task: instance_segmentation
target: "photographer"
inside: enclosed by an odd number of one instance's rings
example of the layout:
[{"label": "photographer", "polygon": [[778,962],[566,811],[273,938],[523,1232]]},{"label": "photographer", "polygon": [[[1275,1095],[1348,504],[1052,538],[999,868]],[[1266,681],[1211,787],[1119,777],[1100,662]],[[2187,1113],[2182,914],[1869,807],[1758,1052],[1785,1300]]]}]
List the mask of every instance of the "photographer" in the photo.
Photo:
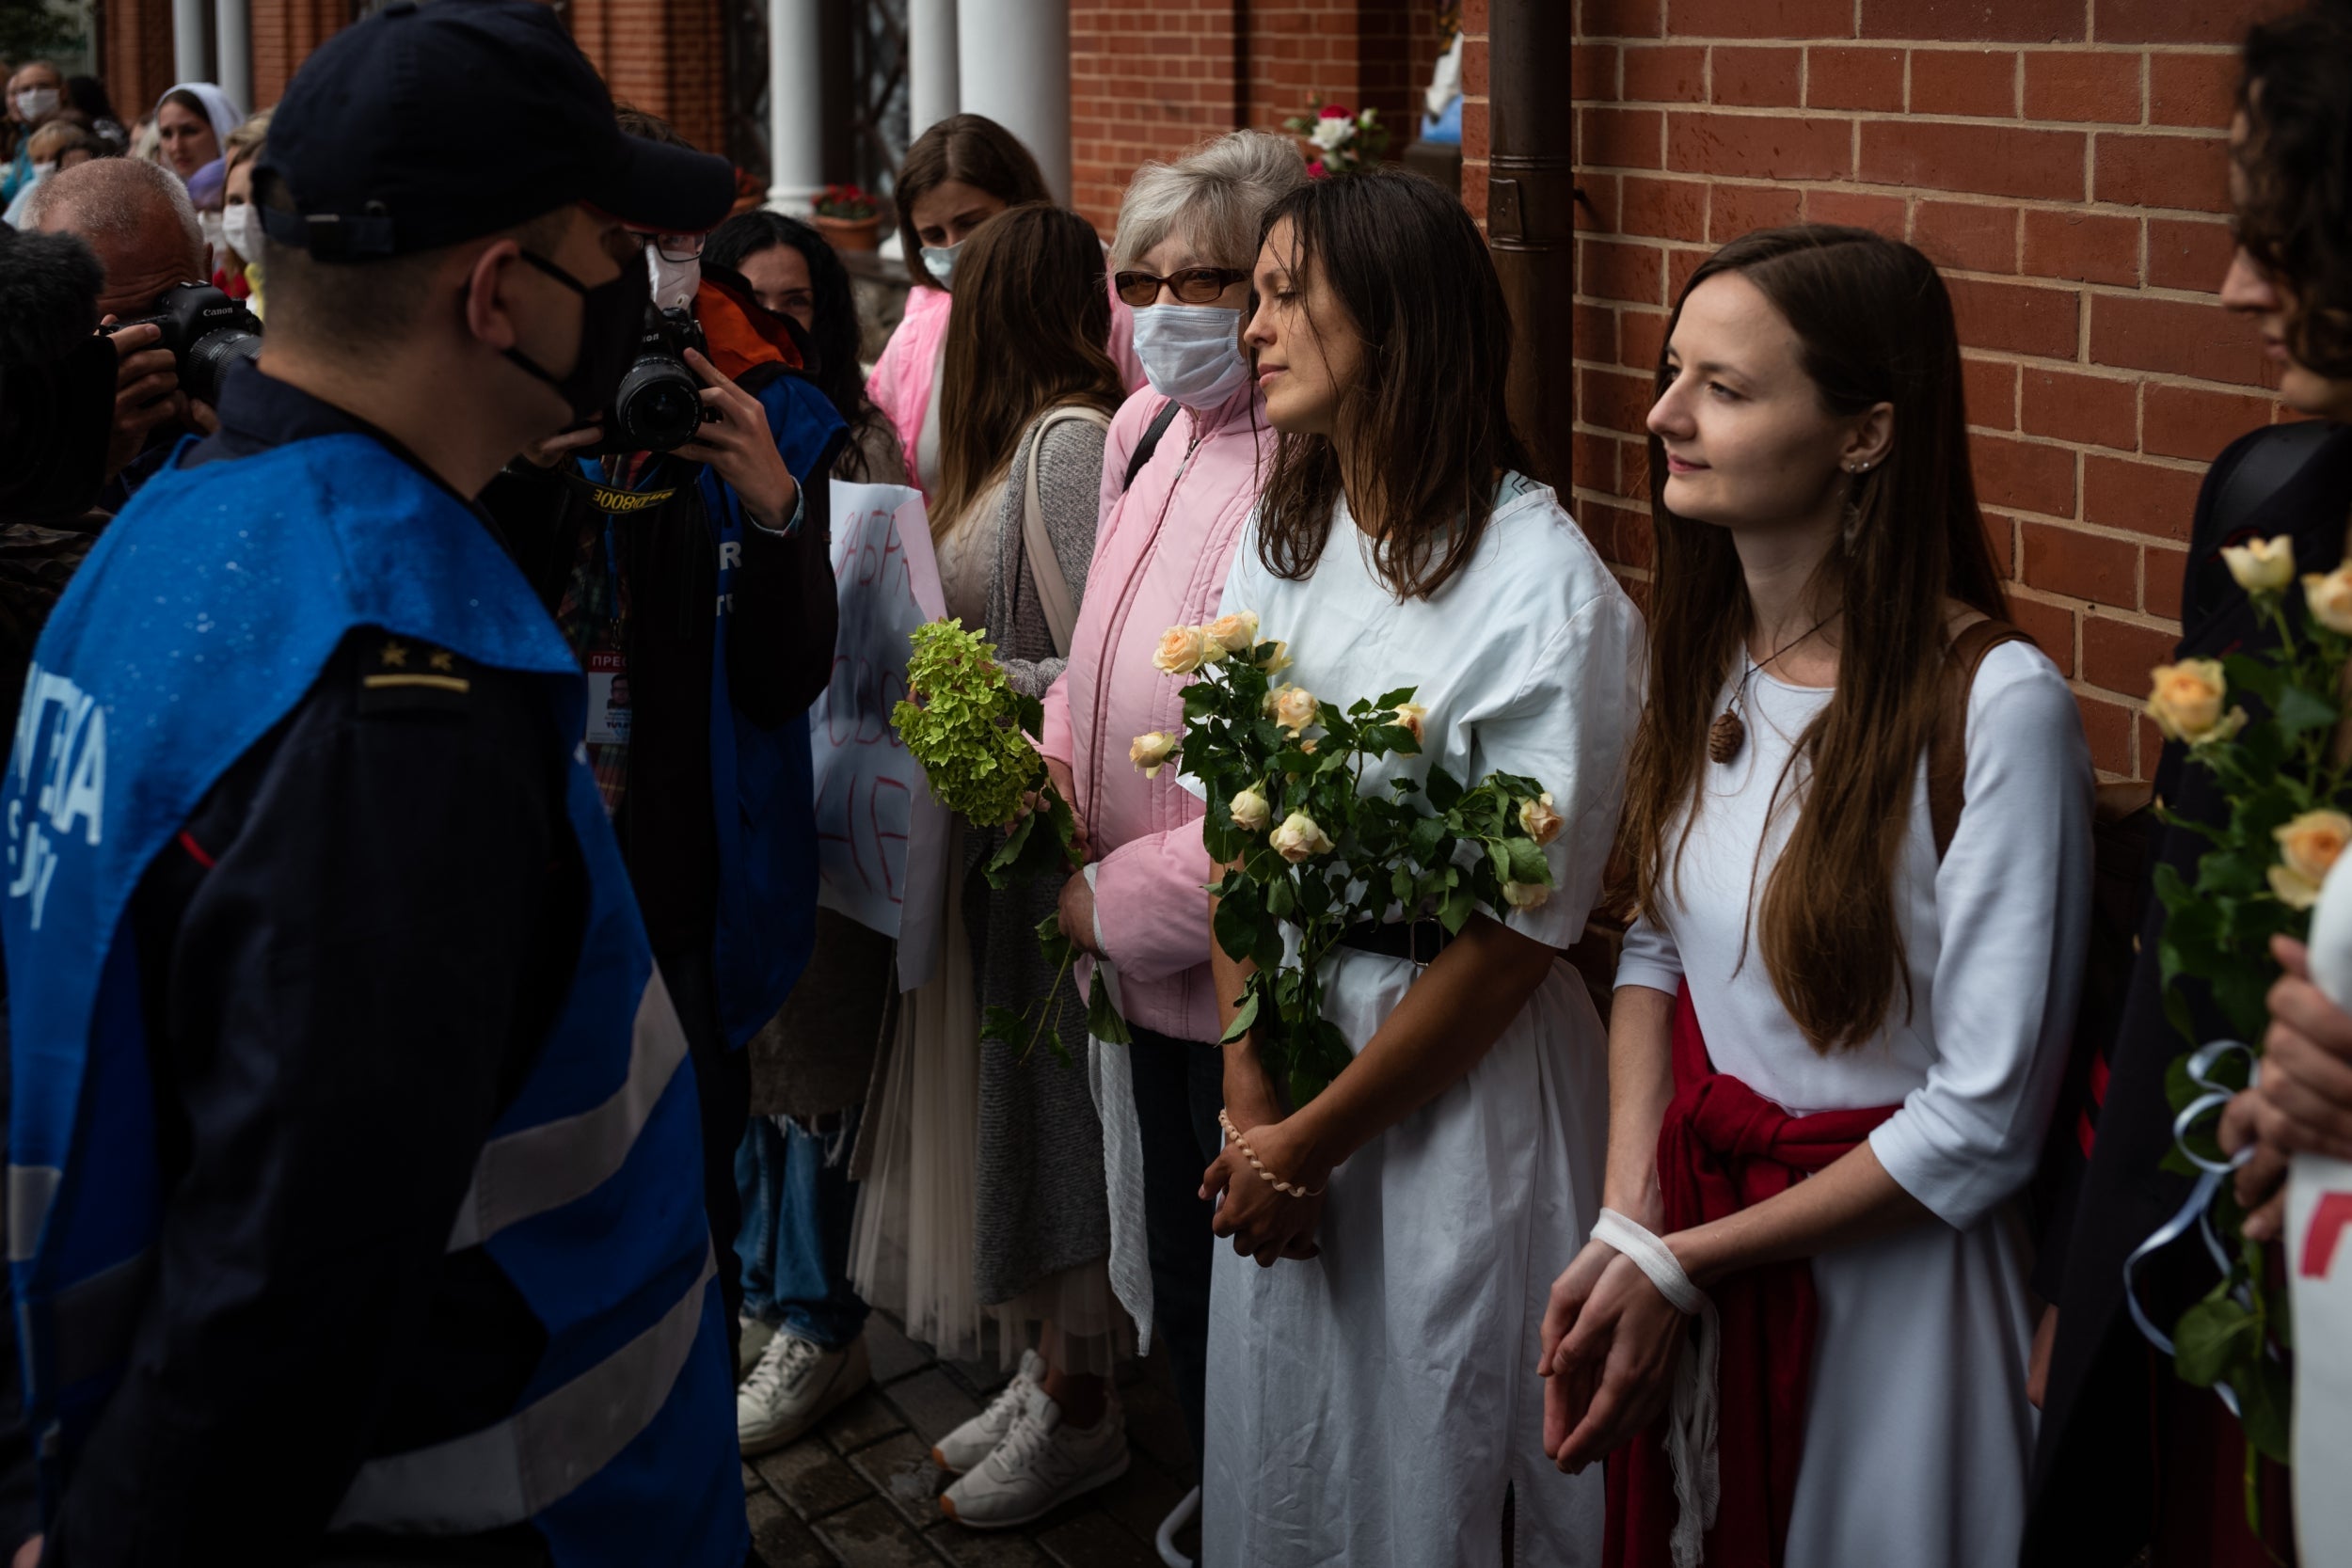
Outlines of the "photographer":
[{"label": "photographer", "polygon": [[[816,843],[806,710],[830,679],[837,610],[828,548],[828,472],[848,433],[829,400],[803,374],[791,329],[734,285],[702,278],[699,235],[657,234],[647,251],[655,305],[709,332],[710,355],[674,343],[657,352],[700,378],[704,422],[693,437],[667,451],[614,451],[631,442],[604,420],[537,447],[485,499],[591,678],[589,751],[656,955],[685,1024],[701,1089],[706,1198],[733,1339],[741,1295],[734,1157],[746,1127],[750,1090],[744,1043],[776,1013],[807,960],[815,933]],[[624,109],[625,130],[690,151],[664,122]]]},{"label": "photographer", "polygon": [[[169,171],[144,160],[107,158],[59,170],[40,186],[28,213],[31,229],[43,233],[74,233],[88,244],[104,271],[98,308],[104,322],[149,316],[165,289],[204,277],[205,241],[184,187]],[[212,429],[213,412],[181,390],[180,369],[158,326],[139,324],[113,335],[119,358],[114,434],[107,454],[104,510],[118,510],[183,435]]]},{"label": "photographer", "polygon": [[693,232],[721,219],[733,191],[726,165],[620,135],[608,94],[550,8],[523,0],[394,0],[312,53],[283,97],[256,181],[274,305],[269,346],[224,392],[220,432],[162,468],[107,531],[41,634],[0,809],[13,876],[1,901],[15,1027],[10,1218],[30,1425],[42,1433],[47,1565],[542,1563],[558,1568],[739,1568],[747,1551],[720,1301],[699,1202],[694,1072],[579,744],[586,690],[571,655],[473,501],[510,455],[609,402],[637,343],[648,294],[642,242],[625,226]]}]

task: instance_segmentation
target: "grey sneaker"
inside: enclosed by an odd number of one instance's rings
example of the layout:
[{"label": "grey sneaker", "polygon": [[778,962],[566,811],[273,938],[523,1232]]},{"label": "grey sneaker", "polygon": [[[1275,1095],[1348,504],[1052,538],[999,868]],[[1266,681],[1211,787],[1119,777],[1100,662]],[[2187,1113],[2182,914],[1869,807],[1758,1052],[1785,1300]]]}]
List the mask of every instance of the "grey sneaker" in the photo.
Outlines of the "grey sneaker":
[{"label": "grey sneaker", "polygon": [[1016,1374],[983,1411],[943,1437],[930,1452],[936,1465],[951,1474],[961,1475],[977,1467],[999,1445],[1015,1421],[1030,1389],[1041,1389],[1046,1369],[1035,1350],[1024,1350]]},{"label": "grey sneaker", "polygon": [[1005,1438],[976,1468],[957,1481],[940,1499],[944,1514],[972,1529],[1008,1528],[1033,1522],[1065,1502],[1123,1476],[1130,1464],[1121,1412],[1114,1401],[1093,1429],[1078,1429],[1063,1424],[1060,1407],[1040,1388],[1025,1392],[1024,1404]]},{"label": "grey sneaker", "polygon": [[745,1456],[764,1453],[792,1442],[870,1382],[870,1362],[863,1336],[840,1350],[829,1351],[788,1331],[779,1330],[762,1352],[757,1363],[737,1390],[738,1441]]}]

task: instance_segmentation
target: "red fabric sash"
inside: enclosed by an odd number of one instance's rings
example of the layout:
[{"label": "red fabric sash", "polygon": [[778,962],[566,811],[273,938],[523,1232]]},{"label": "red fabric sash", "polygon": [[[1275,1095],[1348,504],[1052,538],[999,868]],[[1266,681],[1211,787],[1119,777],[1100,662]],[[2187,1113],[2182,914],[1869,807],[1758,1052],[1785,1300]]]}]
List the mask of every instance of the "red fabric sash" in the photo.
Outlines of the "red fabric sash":
[{"label": "red fabric sash", "polygon": [[[1796,1484],[1818,1307],[1808,1261],[1800,1259],[1745,1271],[1720,1282],[1711,1291],[1722,1323],[1719,1454],[1722,1500],[1705,1547],[1707,1568],[1782,1568]],[[1892,1105],[1792,1117],[1740,1081],[1713,1069],[1686,985],[1677,998],[1672,1038],[1674,1095],[1661,1124],[1658,1160],[1667,1233],[1724,1217],[1774,1196],[1849,1152],[1898,1108]],[[1671,1568],[1670,1538],[1677,1513],[1671,1468],[1654,1429],[1608,1459],[1605,1562],[1615,1568]]]}]

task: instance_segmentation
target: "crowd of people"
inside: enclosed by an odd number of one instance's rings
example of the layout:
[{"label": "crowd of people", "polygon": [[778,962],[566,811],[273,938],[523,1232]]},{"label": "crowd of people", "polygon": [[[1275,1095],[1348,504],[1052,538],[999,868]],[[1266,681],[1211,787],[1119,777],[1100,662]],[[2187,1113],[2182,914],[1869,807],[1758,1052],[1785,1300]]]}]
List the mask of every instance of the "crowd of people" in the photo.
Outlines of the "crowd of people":
[{"label": "crowd of people", "polygon": [[[2095,776],[2066,679],[2010,620],[1974,487],[1960,347],[1946,284],[1917,249],[1865,230],[1814,225],[1747,233],[1698,266],[1675,300],[1648,420],[1654,565],[1638,609],[1513,430],[1511,314],[1481,232],[1451,191],[1394,170],[1311,179],[1295,140],[1240,130],[1136,172],[1106,244],[1002,125],[959,114],[917,138],[894,186],[911,293],[870,370],[847,268],[812,225],[736,202],[730,166],[610,96],[549,8],[517,0],[386,7],[326,42],[261,117],[192,82],[126,130],[95,82],[32,62],[7,77],[14,160],[0,178],[0,681],[22,699],[5,781],[12,1384],[0,1425],[0,1547],[35,1563],[742,1564],[749,1547],[737,1460],[790,1445],[869,1385],[872,1311],[952,1359],[1001,1358],[1003,1392],[933,1448],[945,1515],[975,1530],[1031,1524],[1127,1470],[1120,1365],[1164,1343],[1198,1464],[1201,1564],[2255,1564],[2293,1554],[2276,1467],[2249,1465],[2221,1404],[2153,1359],[2122,1309],[2122,1259],[2179,1206],[2164,1075],[2178,1049],[2153,926],[2114,986],[2090,985]],[[1444,924],[1418,907],[1347,930],[1322,976],[1350,1065],[1301,1103],[1235,1022],[1248,969],[1216,942],[1204,800],[1182,768],[1137,767],[1131,739],[1184,726],[1163,634],[1242,616],[1285,644],[1285,683],[1339,701],[1410,688],[1418,748],[1367,776],[1540,779],[1549,893]],[[951,829],[933,974],[902,987],[894,940],[820,905],[808,711],[834,681],[842,602],[828,536],[835,484],[902,486],[921,499],[946,614],[987,632],[1077,827],[1084,867],[1059,885],[990,885],[1005,828]],[[2309,422],[2251,432],[2217,461],[2189,528],[2183,654],[2266,645],[2218,552],[2284,533],[2308,563],[2352,546],[2352,7],[2314,0],[2252,30],[2231,137],[2238,250],[2219,286]],[[2352,1025],[2286,948],[2269,1065],[2224,1119],[2252,1237],[2271,1239],[2288,1155],[2352,1152]],[[2222,803],[2172,745],[2147,860],[2187,868]],[[1106,1044],[1041,926],[1115,976],[1130,1040]],[[1628,920],[1606,1022],[1567,952],[1613,915]],[[1056,999],[1051,1051],[982,1038],[982,1014]],[[2210,1286],[2183,1256],[2141,1282],[2159,1319]],[[641,379],[656,361],[692,390],[682,416]]]}]

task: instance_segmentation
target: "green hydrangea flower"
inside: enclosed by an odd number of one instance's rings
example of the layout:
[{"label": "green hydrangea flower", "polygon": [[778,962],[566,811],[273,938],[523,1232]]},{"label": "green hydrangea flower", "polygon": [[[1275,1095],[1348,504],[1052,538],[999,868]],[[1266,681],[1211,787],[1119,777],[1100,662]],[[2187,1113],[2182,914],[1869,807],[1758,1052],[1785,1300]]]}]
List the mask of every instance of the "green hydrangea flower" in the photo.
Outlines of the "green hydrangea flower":
[{"label": "green hydrangea flower", "polygon": [[1000,826],[1020,815],[1024,795],[1036,790],[1046,776],[1042,760],[1022,731],[1039,726],[1038,704],[1012,689],[989,641],[952,619],[928,624],[913,633],[908,673],[910,698],[896,705],[892,721],[907,749],[922,766],[934,798],[977,826]]}]

